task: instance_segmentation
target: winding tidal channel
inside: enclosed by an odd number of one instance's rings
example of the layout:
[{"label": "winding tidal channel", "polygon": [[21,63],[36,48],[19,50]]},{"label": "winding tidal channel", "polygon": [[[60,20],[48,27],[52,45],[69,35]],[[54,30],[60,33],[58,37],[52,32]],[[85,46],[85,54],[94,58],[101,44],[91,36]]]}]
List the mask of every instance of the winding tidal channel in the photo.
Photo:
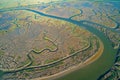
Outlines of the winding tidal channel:
[{"label": "winding tidal channel", "polygon": [[[41,12],[27,8],[22,8],[18,7],[20,8],[13,8],[2,10],[0,10],[0,12],[15,10],[24,10],[39,14],[39,15],[52,18],[60,20],[62,20],[72,23],[81,27],[88,30],[89,31],[97,36],[102,42],[104,46],[104,50],[102,55],[98,58],[100,59],[98,59],[92,63],[82,68],[80,68],[80,69],[66,75],[55,80],[94,80],[98,79],[98,77],[104,73],[113,65],[115,58],[115,57],[117,50],[114,50],[112,46],[111,47],[111,42],[108,40],[104,34],[95,28],[89,25],[83,23],[87,21],[83,20],[85,21],[79,21],[73,20],[70,18],[64,18],[51,15],[45,14]],[[0,73],[1,76],[4,75],[4,72],[1,71]],[[92,25],[92,22],[88,22],[91,23]]]}]

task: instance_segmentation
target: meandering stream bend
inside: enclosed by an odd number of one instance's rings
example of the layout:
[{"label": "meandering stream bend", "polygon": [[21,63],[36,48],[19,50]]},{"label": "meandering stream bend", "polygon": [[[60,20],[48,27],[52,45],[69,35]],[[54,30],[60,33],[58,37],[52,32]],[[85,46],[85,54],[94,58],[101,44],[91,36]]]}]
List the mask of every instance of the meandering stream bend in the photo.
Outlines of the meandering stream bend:
[{"label": "meandering stream bend", "polygon": [[[95,80],[102,74],[106,72],[104,71],[107,71],[112,65],[114,61],[114,57],[116,52],[117,51],[113,49],[111,45],[111,43],[102,32],[101,32],[95,28],[89,25],[85,24],[84,25],[84,21],[79,21],[73,20],[69,18],[63,18],[51,15],[45,14],[41,12],[34,10],[26,8],[10,8],[12,9],[4,10],[0,10],[0,12],[2,12],[12,10],[23,10],[30,11],[34,13],[39,14],[39,15],[52,18],[66,21],[77,25],[81,27],[86,29],[97,36],[101,40],[104,45],[104,51],[101,57],[92,63],[78,70],[73,72],[58,79],[57,80],[79,80],[77,79],[82,80]],[[91,24],[93,23],[91,22],[90,22]],[[2,71],[1,74],[2,76]]]}]

